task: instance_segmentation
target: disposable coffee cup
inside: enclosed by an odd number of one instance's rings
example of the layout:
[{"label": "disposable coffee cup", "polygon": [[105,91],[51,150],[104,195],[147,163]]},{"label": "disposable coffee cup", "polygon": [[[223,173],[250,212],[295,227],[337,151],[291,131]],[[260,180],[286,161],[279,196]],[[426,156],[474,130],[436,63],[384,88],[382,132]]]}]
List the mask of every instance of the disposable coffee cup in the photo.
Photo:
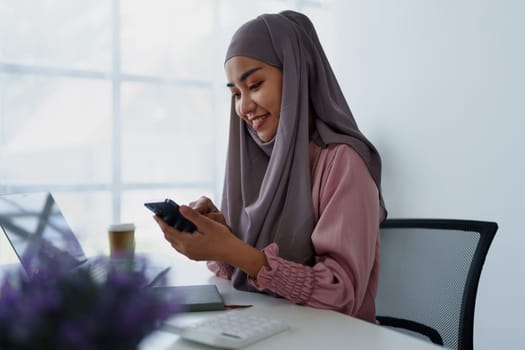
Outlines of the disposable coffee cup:
[{"label": "disposable coffee cup", "polygon": [[108,227],[108,236],[110,252],[110,258],[122,258],[131,259],[134,257],[135,247],[135,240],[134,236],[135,230],[135,225],[132,223],[121,223],[117,224],[113,224]]}]

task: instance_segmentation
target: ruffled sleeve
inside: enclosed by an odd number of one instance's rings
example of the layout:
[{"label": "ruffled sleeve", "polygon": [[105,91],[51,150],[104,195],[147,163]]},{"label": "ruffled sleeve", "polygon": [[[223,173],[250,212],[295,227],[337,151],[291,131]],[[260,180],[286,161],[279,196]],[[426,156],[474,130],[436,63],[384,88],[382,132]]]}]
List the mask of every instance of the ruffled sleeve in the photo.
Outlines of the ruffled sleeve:
[{"label": "ruffled sleeve", "polygon": [[312,269],[300,264],[282,259],[278,255],[279,249],[277,243],[272,243],[263,250],[268,262],[268,266],[264,266],[258,274],[256,279],[249,277],[247,278],[254,286],[260,290],[264,289],[268,289],[280,295],[285,295],[290,300],[299,304],[304,304],[311,297],[315,277]]},{"label": "ruffled sleeve", "polygon": [[218,277],[226,279],[231,279],[231,278],[233,271],[233,266],[230,265],[226,263],[219,261],[207,261],[207,266],[210,271],[211,271]]}]

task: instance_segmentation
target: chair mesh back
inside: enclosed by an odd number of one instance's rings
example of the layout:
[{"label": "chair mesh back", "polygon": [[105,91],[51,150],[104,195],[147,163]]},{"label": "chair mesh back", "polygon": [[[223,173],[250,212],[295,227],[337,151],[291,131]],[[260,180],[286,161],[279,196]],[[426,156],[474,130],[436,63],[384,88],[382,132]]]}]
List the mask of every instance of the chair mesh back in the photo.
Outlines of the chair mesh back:
[{"label": "chair mesh back", "polygon": [[458,349],[458,331],[461,318],[462,302],[468,274],[480,236],[479,232],[439,229],[417,228],[381,228],[381,262],[378,292],[376,303],[377,315],[394,317],[415,321],[433,328],[439,332],[445,346],[454,349]]}]

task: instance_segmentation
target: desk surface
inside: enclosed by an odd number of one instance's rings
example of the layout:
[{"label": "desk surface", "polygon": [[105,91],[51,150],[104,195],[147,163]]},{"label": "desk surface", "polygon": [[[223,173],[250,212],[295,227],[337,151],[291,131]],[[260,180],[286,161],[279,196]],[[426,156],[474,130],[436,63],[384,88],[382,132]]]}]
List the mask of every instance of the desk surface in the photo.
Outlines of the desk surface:
[{"label": "desk surface", "polygon": [[[197,262],[176,258],[170,273],[170,284],[175,285],[206,284],[216,284],[226,304],[246,304],[253,305],[249,310],[263,315],[267,314],[287,321],[291,327],[288,331],[266,339],[245,348],[249,350],[262,349],[285,349],[290,350],[321,349],[325,348],[336,349],[402,349],[435,350],[444,348],[337,312],[296,305],[286,300],[273,297],[259,293],[252,293],[235,290],[227,280],[214,277],[203,262]],[[209,347],[181,339],[176,335],[166,331],[157,331],[141,343],[140,350],[203,349],[213,349]],[[223,311],[199,312],[183,314],[175,317],[176,321],[192,322]]]}]

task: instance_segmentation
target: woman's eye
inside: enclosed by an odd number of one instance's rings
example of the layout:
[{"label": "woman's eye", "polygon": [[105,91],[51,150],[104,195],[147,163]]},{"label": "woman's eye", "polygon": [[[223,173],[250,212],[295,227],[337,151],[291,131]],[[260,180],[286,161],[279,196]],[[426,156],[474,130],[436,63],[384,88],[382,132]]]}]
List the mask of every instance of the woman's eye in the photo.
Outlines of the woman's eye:
[{"label": "woman's eye", "polygon": [[232,93],[232,97],[236,98],[236,99],[240,97],[240,93]]},{"label": "woman's eye", "polygon": [[249,86],[250,91],[251,90],[254,90],[258,88],[262,83],[262,81],[259,82]]}]

